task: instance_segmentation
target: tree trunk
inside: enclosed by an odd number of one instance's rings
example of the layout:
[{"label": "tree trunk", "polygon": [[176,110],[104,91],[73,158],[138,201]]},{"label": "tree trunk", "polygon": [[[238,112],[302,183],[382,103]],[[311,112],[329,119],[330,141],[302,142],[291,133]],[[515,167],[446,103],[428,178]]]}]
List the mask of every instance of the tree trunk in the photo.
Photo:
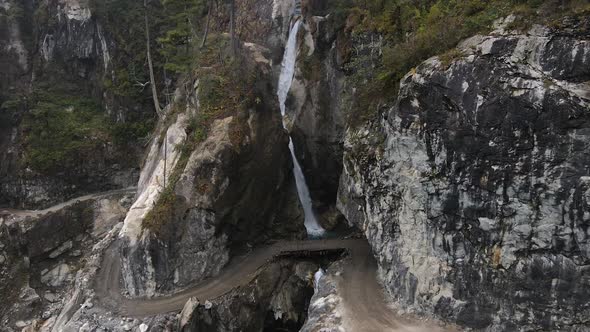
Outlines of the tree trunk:
[{"label": "tree trunk", "polygon": [[146,43],[147,57],[149,69],[150,79],[150,84],[152,89],[152,93],[154,105],[157,115],[161,118],[163,115],[159,102],[155,80],[152,61],[151,57],[150,44],[150,39],[148,19],[148,11],[147,0],[144,0],[144,15],[145,27]]},{"label": "tree trunk", "polygon": [[230,31],[231,41],[230,39],[232,56],[235,56],[237,53],[236,47],[235,28],[235,0],[230,0]]},{"label": "tree trunk", "polygon": [[207,16],[206,25],[203,38],[202,40],[201,47],[202,48],[204,47],[207,39],[209,28],[211,13],[211,6],[212,8],[211,0],[209,0],[208,3],[208,12]]}]

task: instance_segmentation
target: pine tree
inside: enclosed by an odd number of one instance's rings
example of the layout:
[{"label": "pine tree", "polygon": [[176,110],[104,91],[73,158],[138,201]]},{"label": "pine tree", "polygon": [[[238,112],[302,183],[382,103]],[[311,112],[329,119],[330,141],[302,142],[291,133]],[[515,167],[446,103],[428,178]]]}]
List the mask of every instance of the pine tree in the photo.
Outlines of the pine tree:
[{"label": "pine tree", "polygon": [[166,59],[166,69],[177,73],[186,71],[190,65],[193,53],[194,41],[196,40],[199,23],[206,6],[205,0],[163,0],[166,20],[163,35],[158,41],[161,46],[160,52]]}]

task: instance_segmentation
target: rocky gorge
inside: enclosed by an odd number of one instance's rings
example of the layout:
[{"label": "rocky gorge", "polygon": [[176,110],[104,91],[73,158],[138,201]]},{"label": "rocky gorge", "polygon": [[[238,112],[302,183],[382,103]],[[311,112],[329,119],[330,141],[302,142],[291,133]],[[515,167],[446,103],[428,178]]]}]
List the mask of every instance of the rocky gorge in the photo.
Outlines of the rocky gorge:
[{"label": "rocky gorge", "polygon": [[[587,5],[567,2],[542,19],[551,4],[510,7],[500,0],[489,8],[475,0],[466,11],[442,1],[422,4],[412,23],[402,28],[414,8],[406,4],[348,1],[235,0],[226,4],[202,1],[154,1],[142,6],[123,0],[104,2],[66,0],[17,3],[7,0],[0,2],[0,143],[0,292],[5,300],[0,307],[0,331],[583,331],[589,329],[587,225],[590,219],[590,121],[590,24]],[[462,31],[456,42],[440,31],[436,38],[449,44],[423,45],[418,38],[437,20],[453,22],[460,16],[481,18],[477,29]],[[144,20],[153,37],[155,80],[150,80],[145,52]],[[160,91],[160,105],[154,106],[150,84]],[[406,56],[409,52],[414,65],[399,64]],[[185,32],[196,46],[182,42]],[[205,26],[209,36],[201,41]]]}]

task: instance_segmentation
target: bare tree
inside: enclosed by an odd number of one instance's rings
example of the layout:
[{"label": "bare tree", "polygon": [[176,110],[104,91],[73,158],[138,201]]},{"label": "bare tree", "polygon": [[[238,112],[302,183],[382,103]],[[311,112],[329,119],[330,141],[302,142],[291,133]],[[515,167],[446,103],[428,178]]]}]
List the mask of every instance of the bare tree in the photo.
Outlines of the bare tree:
[{"label": "bare tree", "polygon": [[150,42],[150,38],[148,16],[148,11],[147,0],[144,0],[144,19],[145,25],[146,45],[148,65],[149,66],[150,82],[152,90],[152,95],[155,109],[158,117],[162,118],[163,112],[160,107],[155,80],[152,59],[151,60]]},{"label": "bare tree", "polygon": [[211,16],[212,0],[209,0],[208,3],[208,11],[205,29],[201,45],[200,47],[202,48],[204,47],[208,36],[210,21]]},{"label": "bare tree", "polygon": [[230,31],[231,41],[230,39],[231,46],[232,56],[235,56],[237,53],[237,43],[235,33],[235,0],[229,0],[230,2]]}]

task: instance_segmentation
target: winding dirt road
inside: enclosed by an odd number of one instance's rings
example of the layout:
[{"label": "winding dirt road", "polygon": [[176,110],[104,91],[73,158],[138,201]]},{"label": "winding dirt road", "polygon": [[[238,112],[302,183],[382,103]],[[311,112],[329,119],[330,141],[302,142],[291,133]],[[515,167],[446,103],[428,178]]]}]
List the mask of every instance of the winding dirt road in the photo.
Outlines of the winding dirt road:
[{"label": "winding dirt road", "polygon": [[[280,241],[268,246],[255,249],[244,256],[233,258],[218,276],[203,281],[172,295],[152,298],[138,298],[130,299],[123,296],[121,290],[121,272],[118,240],[114,241],[104,254],[100,270],[95,281],[95,290],[100,304],[107,309],[119,314],[134,317],[142,317],[182,310],[189,297],[196,297],[202,302],[216,298],[253,280],[260,268],[277,256],[306,252],[314,252],[330,250],[347,250],[350,254],[343,273],[338,279],[338,290],[342,297],[345,311],[344,321],[347,331],[360,332],[386,332],[445,331],[454,330],[423,322],[416,319],[401,317],[391,309],[385,297],[384,292],[376,277],[377,265],[367,241],[363,239],[326,239],[322,240]],[[133,193],[137,188],[131,187],[122,189],[82,196],[43,210],[26,210],[0,209],[0,216],[9,216],[14,220],[24,217],[37,217],[60,210],[76,203],[120,193]]]},{"label": "winding dirt road", "polygon": [[403,317],[396,313],[391,307],[385,296],[385,292],[377,279],[377,263],[374,258],[368,243],[364,239],[361,244],[354,246],[350,253],[349,263],[345,265],[342,276],[337,279],[337,288],[342,297],[345,311],[343,319],[347,331],[396,332],[431,332],[456,331],[456,329],[448,327],[442,328],[438,323],[421,321],[413,317]]},{"label": "winding dirt road", "polygon": [[377,266],[367,242],[363,239],[327,239],[325,240],[281,241],[269,246],[256,249],[245,256],[234,258],[218,276],[208,279],[189,288],[169,296],[130,299],[122,296],[120,286],[120,271],[117,241],[108,248],[103,259],[102,267],[96,281],[95,290],[101,303],[111,310],[131,317],[140,317],[181,311],[189,297],[195,297],[201,302],[214,299],[232,290],[253,280],[258,270],[276,256],[300,252],[312,252],[344,249],[350,253],[350,263],[345,265],[344,272],[338,281],[338,287],[343,299],[345,313],[344,322],[348,332],[387,332],[450,331],[449,327],[442,329],[438,324],[429,323],[408,317],[402,317],[392,310],[376,277]]},{"label": "winding dirt road", "polygon": [[50,213],[56,212],[64,208],[68,207],[77,203],[95,199],[105,197],[116,194],[135,193],[137,189],[136,187],[129,187],[127,188],[119,189],[97,193],[90,194],[78,197],[72,199],[45,209],[39,210],[20,210],[16,209],[4,208],[0,209],[0,216],[25,217],[38,217]]},{"label": "winding dirt road", "polygon": [[306,251],[319,251],[356,248],[363,245],[363,240],[335,240],[281,241],[269,246],[256,249],[244,256],[235,258],[221,272],[218,276],[203,281],[189,288],[169,296],[165,296],[150,298],[139,298],[129,299],[121,295],[120,284],[120,260],[118,252],[118,246],[116,242],[107,249],[104,256],[102,266],[96,281],[95,290],[101,303],[112,310],[128,316],[141,317],[170,312],[180,311],[190,297],[197,297],[201,302],[219,297],[237,287],[248,283],[253,280],[259,268],[278,255]]}]

